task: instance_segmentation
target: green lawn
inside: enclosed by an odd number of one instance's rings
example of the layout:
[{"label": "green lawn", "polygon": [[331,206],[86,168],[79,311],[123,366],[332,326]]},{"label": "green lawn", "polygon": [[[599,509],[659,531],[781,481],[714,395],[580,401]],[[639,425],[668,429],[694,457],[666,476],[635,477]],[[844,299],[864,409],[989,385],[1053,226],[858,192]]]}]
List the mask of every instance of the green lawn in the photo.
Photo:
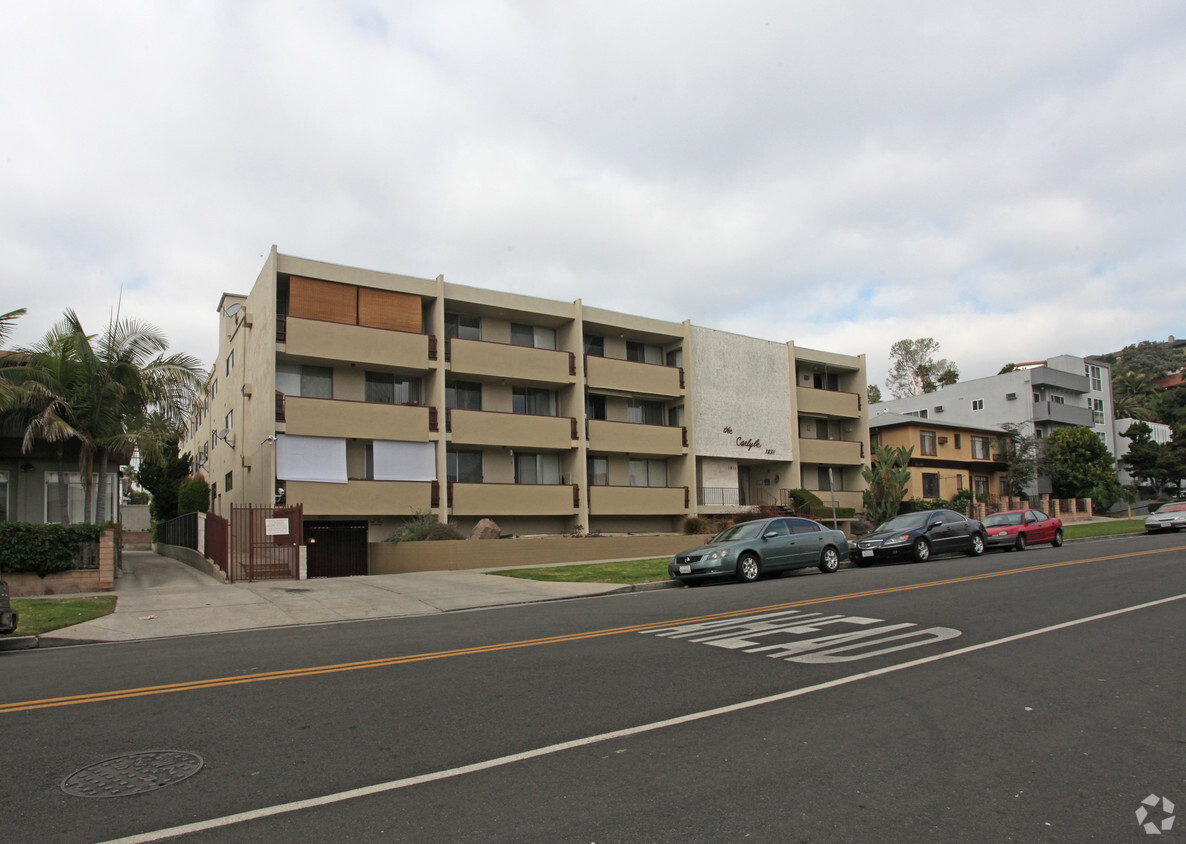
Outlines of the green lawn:
[{"label": "green lawn", "polygon": [[12,607],[19,615],[17,630],[12,635],[37,635],[77,624],[113,613],[118,598],[112,596],[65,598],[16,598],[11,600]]},{"label": "green lawn", "polygon": [[[670,557],[650,559],[618,562],[582,564],[503,570],[490,573],[507,576],[544,581],[554,581],[629,584],[668,580],[667,567]],[[1144,531],[1144,520],[1114,520],[1107,522],[1065,525],[1064,532],[1066,539],[1137,533]]]}]

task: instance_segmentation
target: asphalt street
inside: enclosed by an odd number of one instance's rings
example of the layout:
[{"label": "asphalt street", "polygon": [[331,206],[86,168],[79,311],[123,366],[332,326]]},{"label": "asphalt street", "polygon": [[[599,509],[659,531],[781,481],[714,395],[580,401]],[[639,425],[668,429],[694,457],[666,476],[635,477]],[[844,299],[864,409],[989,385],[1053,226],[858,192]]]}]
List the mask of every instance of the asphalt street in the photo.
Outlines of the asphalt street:
[{"label": "asphalt street", "polygon": [[[424,616],[17,652],[0,655],[0,809],[6,842],[247,841],[831,842],[1144,841],[1173,816],[1163,799],[1186,808],[1186,660],[1186,542],[1173,535],[1122,539],[820,574],[811,570],[748,585],[724,584]],[[121,797],[140,777],[131,754],[152,754],[161,788]],[[113,796],[75,796],[68,787],[82,778]]]}]

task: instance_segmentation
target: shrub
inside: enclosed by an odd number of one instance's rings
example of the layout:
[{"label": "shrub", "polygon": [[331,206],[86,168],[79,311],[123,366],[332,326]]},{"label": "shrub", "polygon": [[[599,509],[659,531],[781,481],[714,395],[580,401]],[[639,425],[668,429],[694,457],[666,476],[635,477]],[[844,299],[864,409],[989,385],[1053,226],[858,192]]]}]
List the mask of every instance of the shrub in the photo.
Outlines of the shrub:
[{"label": "shrub", "polygon": [[916,512],[950,508],[950,502],[943,499],[922,499],[912,498],[901,503],[899,511],[902,514]]},{"label": "shrub", "polygon": [[41,577],[57,572],[73,570],[80,543],[98,542],[103,530],[102,526],[90,524],[67,525],[53,524],[36,524],[17,522],[0,522],[0,568],[4,571],[34,573]]},{"label": "shrub", "polygon": [[804,489],[792,489],[787,491],[787,495],[791,508],[796,512],[806,512],[811,506],[822,502],[820,498],[811,491]]},{"label": "shrub", "polygon": [[709,524],[707,520],[699,517],[689,517],[684,520],[683,527],[683,533],[686,535],[693,535],[707,533],[709,529]]},{"label": "shrub", "polygon": [[181,482],[178,487],[177,494],[177,508],[179,516],[194,512],[206,513],[209,509],[210,499],[210,487],[207,481],[199,477],[191,477]]},{"label": "shrub", "polygon": [[863,536],[873,531],[874,525],[862,518],[854,520],[851,524],[851,530],[854,536]]},{"label": "shrub", "polygon": [[413,518],[396,529],[386,541],[391,542],[457,540],[466,538],[452,525],[438,522],[435,516],[431,512],[416,512]]}]

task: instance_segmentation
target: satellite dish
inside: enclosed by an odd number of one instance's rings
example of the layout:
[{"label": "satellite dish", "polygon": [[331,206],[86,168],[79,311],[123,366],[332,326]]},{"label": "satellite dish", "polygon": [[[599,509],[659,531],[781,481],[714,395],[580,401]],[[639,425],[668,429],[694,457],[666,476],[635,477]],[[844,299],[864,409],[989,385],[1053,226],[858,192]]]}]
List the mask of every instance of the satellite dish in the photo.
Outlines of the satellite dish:
[{"label": "satellite dish", "polygon": [[224,316],[229,317],[233,317],[237,315],[242,308],[242,303],[233,303],[224,310]]},{"label": "satellite dish", "polygon": [[225,441],[230,432],[230,428],[224,428],[217,433],[217,437]]}]

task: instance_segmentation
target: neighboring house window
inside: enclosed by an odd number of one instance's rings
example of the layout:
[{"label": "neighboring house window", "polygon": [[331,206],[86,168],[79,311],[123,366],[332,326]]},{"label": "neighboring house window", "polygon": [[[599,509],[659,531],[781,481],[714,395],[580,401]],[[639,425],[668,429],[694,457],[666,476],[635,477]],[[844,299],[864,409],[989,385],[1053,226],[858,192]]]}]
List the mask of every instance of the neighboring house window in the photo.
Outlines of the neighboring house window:
[{"label": "neighboring house window", "polygon": [[986,460],[990,459],[990,440],[986,437],[972,436],[971,441],[972,459],[981,459]]},{"label": "neighboring house window", "polygon": [[462,483],[483,483],[483,455],[481,451],[448,451],[447,456],[447,465],[446,472],[448,481]]},{"label": "neighboring house window", "polygon": [[1104,421],[1104,403],[1102,399],[1091,399],[1090,401],[1093,414],[1093,420],[1095,424],[1102,424]]},{"label": "neighboring house window", "polygon": [[231,350],[228,354],[226,360],[226,374],[229,375],[233,368],[234,364],[234,350]]},{"label": "neighboring house window", "polygon": [[628,421],[632,423],[638,423],[654,425],[663,425],[665,420],[664,406],[662,402],[629,398],[628,403]]},{"label": "neighboring house window", "polygon": [[845,489],[844,482],[844,473],[842,468],[836,467],[819,466],[817,474],[818,482],[817,489],[824,491],[842,491]]},{"label": "neighboring house window", "polygon": [[972,411],[979,411],[983,410],[984,406],[984,402],[981,398],[976,400],[972,400],[971,407]]},{"label": "neighboring house window", "polygon": [[552,350],[556,349],[556,330],[552,328],[511,323],[511,343],[515,345]]},{"label": "neighboring house window", "polygon": [[922,473],[922,497],[928,499],[939,498],[939,475],[936,473]]},{"label": "neighboring house window", "polygon": [[9,510],[9,486],[8,482],[9,476],[8,471],[4,470],[0,470],[0,521],[7,521]]},{"label": "neighboring house window", "polygon": [[954,447],[957,451],[962,449],[962,441],[961,434],[955,432],[954,437]]},{"label": "neighboring house window", "polygon": [[[70,524],[77,524],[88,520],[85,516],[85,496],[80,473],[65,473],[67,489],[66,513]],[[59,523],[63,522],[60,504],[57,472],[44,472],[45,523]],[[115,518],[116,497],[119,487],[116,473],[108,473],[105,508],[108,518]],[[97,499],[98,489],[98,479],[97,474],[92,481],[93,498]],[[93,499],[91,512],[89,520],[93,521],[96,513],[96,503]]]},{"label": "neighboring house window", "polygon": [[224,490],[228,492],[232,491],[233,487],[233,472],[227,472],[224,478]]},{"label": "neighboring house window", "polygon": [[512,392],[512,409],[514,413],[531,415],[558,416],[558,397],[556,391],[531,388],[514,388]]},{"label": "neighboring house window", "polygon": [[933,431],[920,431],[920,451],[922,455],[926,455],[933,456],[937,454],[936,445],[936,433]]},{"label": "neighboring house window", "polygon": [[667,487],[667,461],[662,459],[631,459],[629,463],[630,481],[630,486]]},{"label": "neighboring house window", "polygon": [[588,483],[592,486],[603,486],[608,485],[608,457],[590,456],[587,460],[587,465]]},{"label": "neighboring house window", "polygon": [[419,378],[403,376],[390,373],[366,371],[365,376],[365,401],[374,403],[397,404],[419,404],[421,383]]},{"label": "neighboring house window", "polygon": [[912,411],[905,411],[903,415],[913,416],[919,418],[928,418],[929,412],[925,408],[920,410]]},{"label": "neighboring house window", "polygon": [[445,313],[445,338],[454,338],[476,340],[481,340],[481,318],[475,315],[452,313]]},{"label": "neighboring house window", "polygon": [[446,381],[446,409],[482,410],[481,396],[482,391],[480,382]]},{"label": "neighboring house window", "polygon": [[606,413],[606,398],[604,395],[588,394],[586,401],[586,415],[587,419],[596,420],[604,420],[607,418]]},{"label": "neighboring house window", "polygon": [[629,361],[641,362],[653,364],[662,364],[663,360],[663,355],[661,346],[632,341],[627,341],[627,355],[626,359]]},{"label": "neighboring house window", "polygon": [[604,357],[604,337],[597,335],[587,335],[584,336],[584,354],[589,356]]},{"label": "neighboring house window", "polygon": [[276,364],[276,391],[289,396],[294,396],[329,399],[333,399],[333,369],[329,367],[287,364]]},{"label": "neighboring house window", "polygon": [[558,454],[552,453],[520,453],[515,455],[515,484],[557,484],[561,483],[560,474],[560,458]]},{"label": "neighboring house window", "polygon": [[955,474],[956,486],[957,491],[963,491],[964,487],[964,479],[962,474]]},{"label": "neighboring house window", "polygon": [[975,494],[979,495],[988,493],[989,483],[989,478],[986,476],[974,476],[973,481],[974,490]]}]

